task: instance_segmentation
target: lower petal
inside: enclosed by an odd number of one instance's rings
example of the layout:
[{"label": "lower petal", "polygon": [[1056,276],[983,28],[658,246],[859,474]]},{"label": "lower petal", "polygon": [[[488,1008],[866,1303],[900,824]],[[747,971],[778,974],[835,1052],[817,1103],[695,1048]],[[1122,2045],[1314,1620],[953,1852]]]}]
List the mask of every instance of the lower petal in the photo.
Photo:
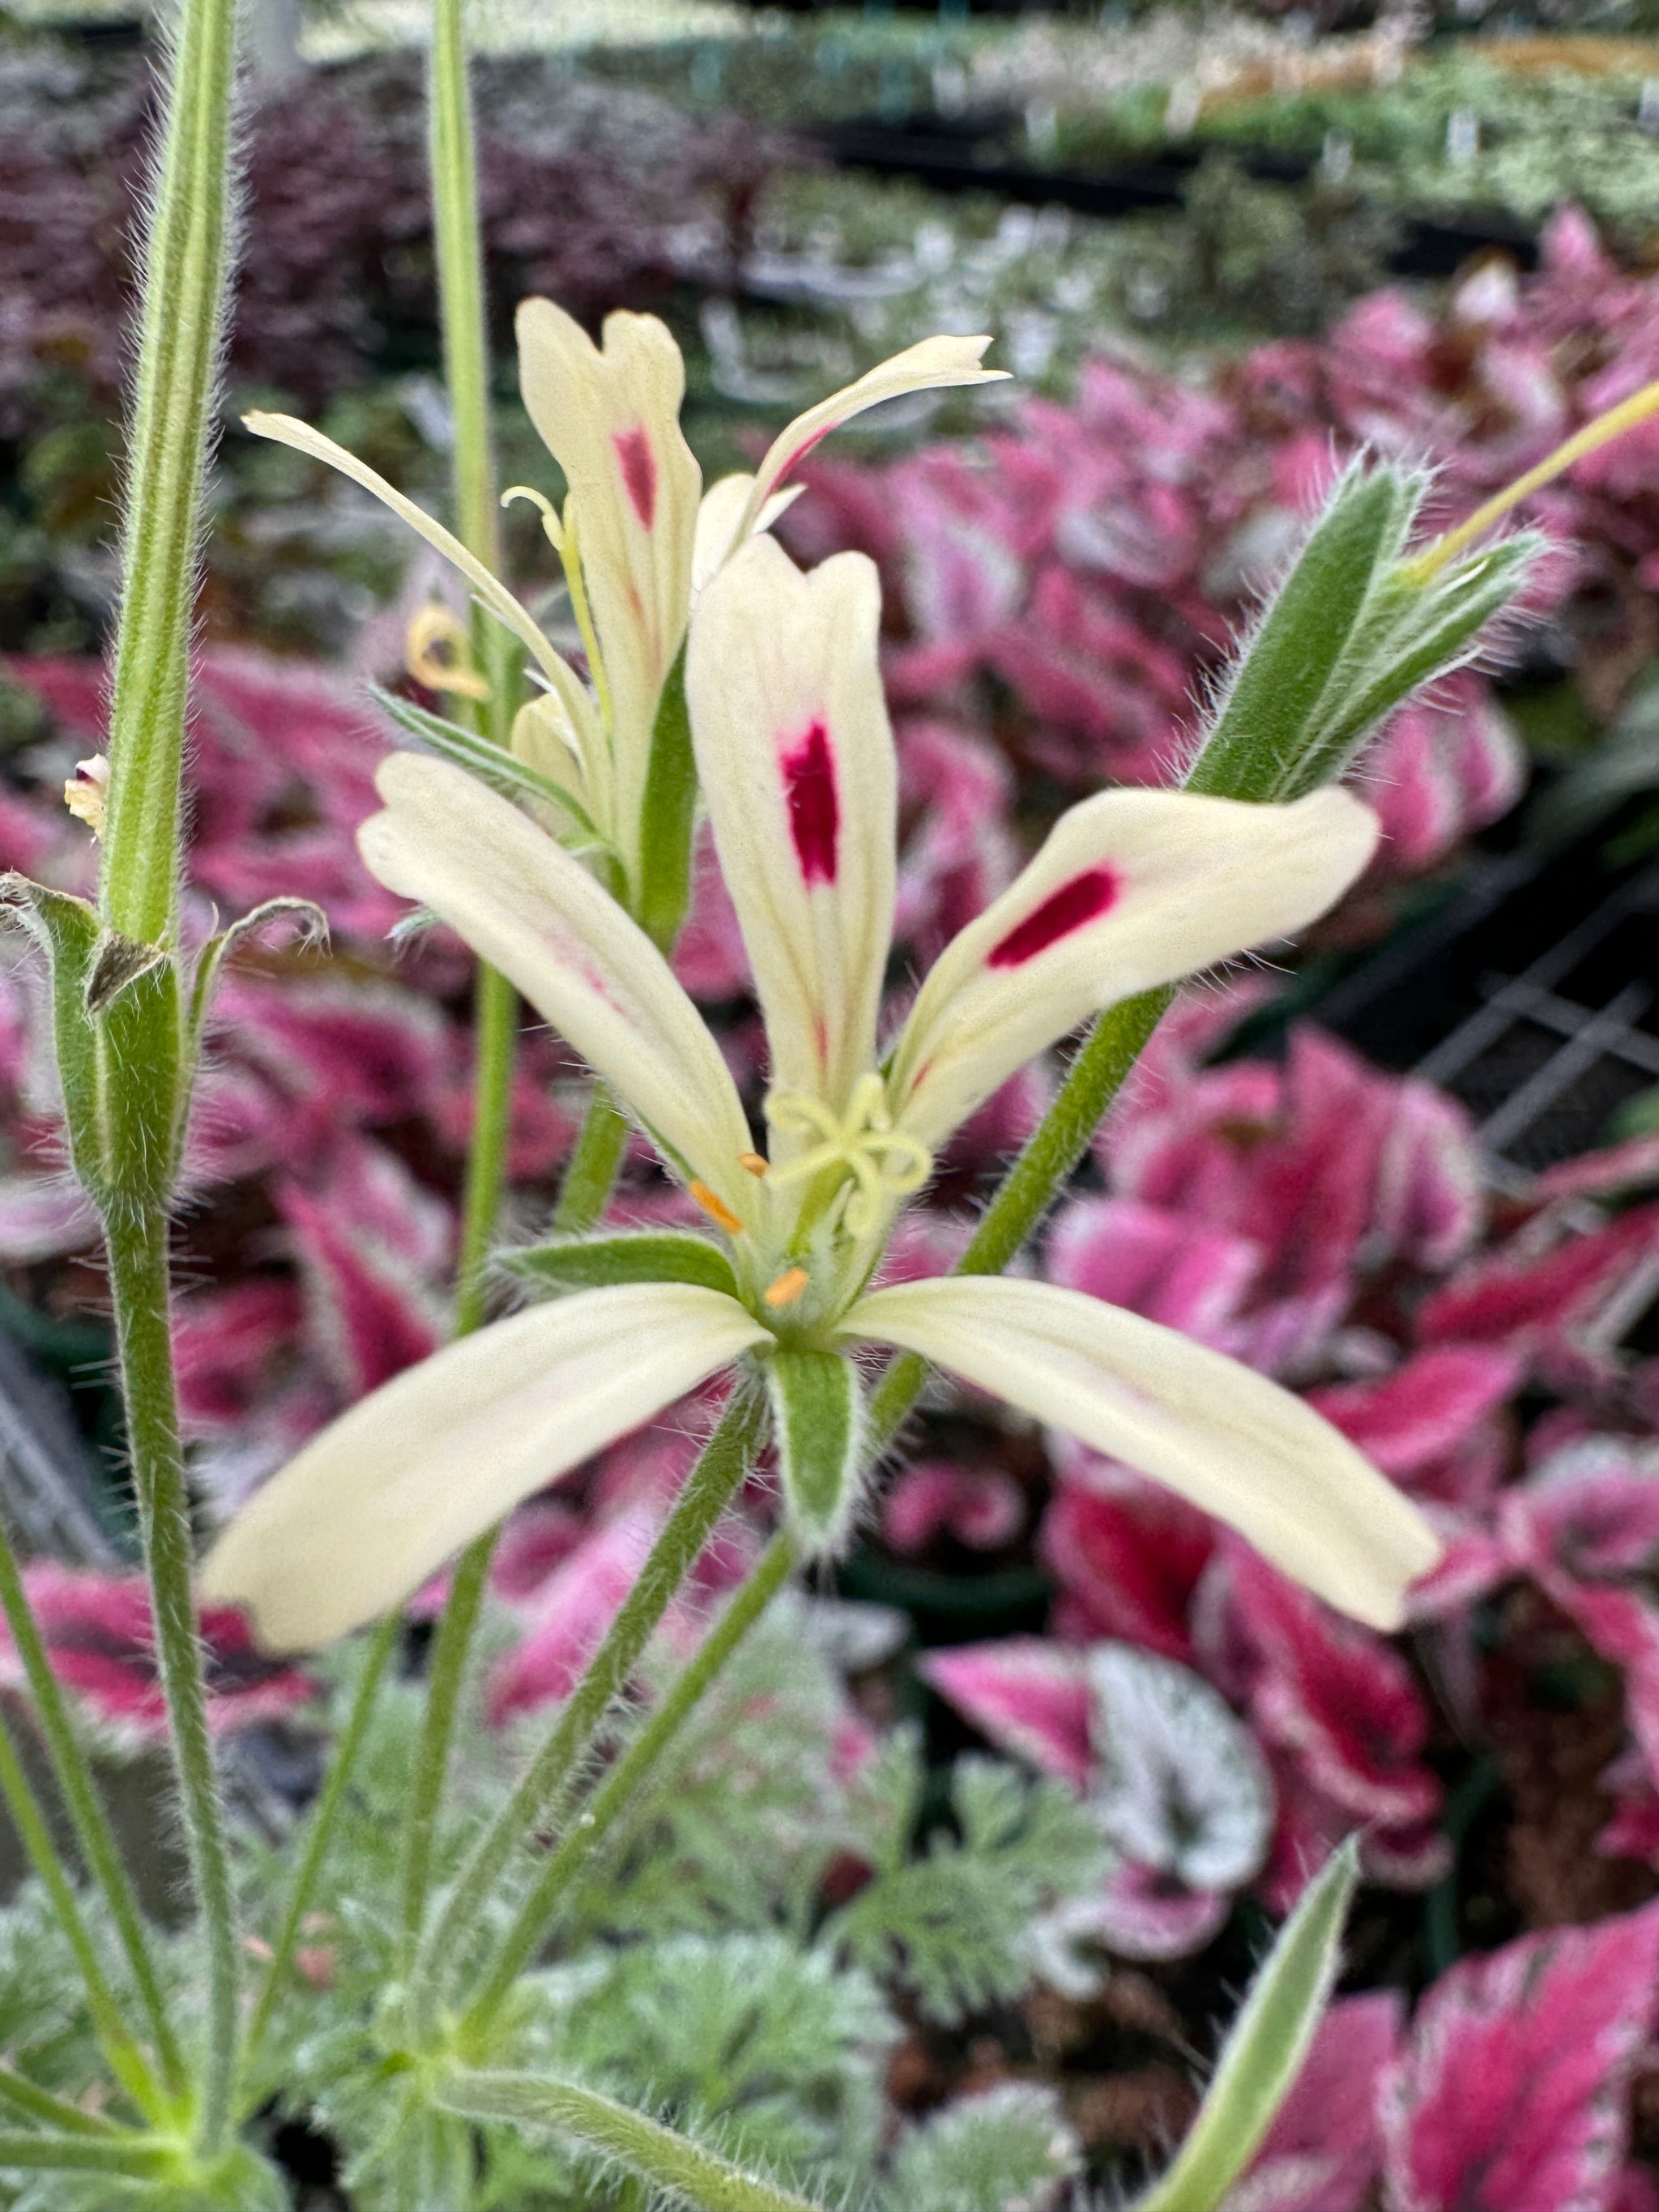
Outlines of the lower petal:
[{"label": "lower petal", "polygon": [[845,1333],[915,1352],[1160,1481],[1238,1530],[1270,1561],[1335,1607],[1381,1629],[1400,1626],[1407,1587],[1436,1564],[1441,1547],[1425,1520],[1334,1427],[1293,1395],[1235,1362],[1156,1323],[1073,1291],[1043,1283],[964,1278],[914,1282],[872,1293],[848,1313]]},{"label": "lower petal", "polygon": [[320,1434],[259,1492],[210,1552],[200,1577],[205,1600],[246,1607],[264,1650],[286,1652],[323,1645],[405,1600],[441,1565],[529,1495],[658,1413],[767,1334],[732,1298],[697,1285],[652,1284],[611,1286],[534,1308],[454,1343],[372,1394]]}]

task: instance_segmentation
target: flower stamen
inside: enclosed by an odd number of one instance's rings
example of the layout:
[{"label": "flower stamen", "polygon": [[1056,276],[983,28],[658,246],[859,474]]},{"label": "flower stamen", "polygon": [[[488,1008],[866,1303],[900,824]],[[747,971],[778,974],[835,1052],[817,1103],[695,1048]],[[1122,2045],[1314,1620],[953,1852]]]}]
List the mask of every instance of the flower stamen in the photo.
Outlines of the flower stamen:
[{"label": "flower stamen", "polygon": [[786,1270],[763,1292],[763,1301],[769,1308],[779,1310],[797,1303],[810,1284],[811,1278],[805,1269],[796,1265]]},{"label": "flower stamen", "polygon": [[410,675],[428,690],[477,701],[489,698],[489,684],[472,665],[470,636],[466,626],[446,606],[434,601],[416,613],[409,624],[405,642],[405,666]]},{"label": "flower stamen", "polygon": [[810,1180],[836,1169],[852,1177],[854,1188],[847,1200],[844,1220],[850,1235],[861,1237],[873,1233],[891,1204],[920,1188],[932,1171],[932,1155],[918,1139],[893,1127],[881,1076],[872,1071],[855,1084],[844,1114],[838,1115],[827,1102],[807,1092],[775,1092],[765,1103],[766,1119],[779,1132],[816,1138],[819,1140],[785,1165],[771,1167],[771,1181],[779,1185]]},{"label": "flower stamen", "polygon": [[730,1234],[740,1234],[743,1225],[741,1220],[709,1186],[699,1180],[694,1180],[688,1185],[690,1194],[708,1216]]}]

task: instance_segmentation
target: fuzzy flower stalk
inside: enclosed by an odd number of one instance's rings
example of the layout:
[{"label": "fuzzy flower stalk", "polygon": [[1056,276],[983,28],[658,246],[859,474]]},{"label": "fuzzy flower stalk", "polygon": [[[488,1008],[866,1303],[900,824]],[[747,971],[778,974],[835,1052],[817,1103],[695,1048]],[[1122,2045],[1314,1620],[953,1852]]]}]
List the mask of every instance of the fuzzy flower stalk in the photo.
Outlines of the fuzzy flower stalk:
[{"label": "fuzzy flower stalk", "polygon": [[879,588],[872,563],[847,553],[804,574],[769,537],[750,535],[707,580],[691,623],[685,675],[697,775],[756,980],[769,1047],[763,1134],[752,1131],[717,1044],[651,939],[547,829],[451,762],[397,755],[380,771],[384,809],[360,833],[365,860],[382,884],[434,911],[506,975],[612,1089],[709,1222],[708,1234],[647,1231],[554,1243],[515,1256],[516,1272],[544,1299],[395,1378],[303,1449],[218,1540],[203,1577],[214,1599],[246,1606],[266,1646],[289,1650],[325,1642],[383,1613],[516,1503],[723,1370],[765,1396],[788,1522],[806,1553],[833,1553],[854,1519],[871,1460],[860,1358],[870,1346],[910,1351],[1159,1480],[1238,1528],[1274,1563],[1345,1611],[1382,1627],[1398,1625],[1405,1589],[1438,1555],[1428,1525],[1334,1429],[1286,1391],[1171,1331],[1077,1292],[1036,1282],[957,1278],[881,1285],[880,1267],[896,1220],[952,1132],[1018,1069],[1104,1008],[1300,929],[1338,900],[1370,859],[1377,823],[1360,799],[1331,788],[1279,805],[1145,790],[1103,793],[1069,811],[1008,890],[945,949],[893,1038],[878,1035],[895,902],[896,759],[877,664]]}]

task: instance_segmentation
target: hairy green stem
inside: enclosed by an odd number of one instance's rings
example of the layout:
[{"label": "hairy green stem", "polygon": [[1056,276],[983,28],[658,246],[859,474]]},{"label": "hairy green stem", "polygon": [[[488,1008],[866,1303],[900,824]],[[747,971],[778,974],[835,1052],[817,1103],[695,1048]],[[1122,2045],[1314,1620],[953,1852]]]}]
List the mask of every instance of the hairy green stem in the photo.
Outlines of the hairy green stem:
[{"label": "hairy green stem", "polygon": [[0,2065],[0,2105],[62,2131],[105,2137],[118,2133],[114,2124],[100,2114],[87,2112],[11,2070],[9,2065]]},{"label": "hairy green stem", "polygon": [[116,648],[110,725],[110,784],[101,886],[103,917],[117,932],[147,943],[162,943],[171,932],[176,902],[189,644],[206,459],[210,435],[234,221],[231,185],[235,0],[184,0],[173,52],[167,120],[145,250],[140,337],[129,450],[123,600]]},{"label": "hairy green stem", "polygon": [[427,1678],[425,1710],[416,1769],[405,1814],[398,1958],[400,1978],[406,1982],[412,1971],[424,1924],[438,1824],[473,1636],[487,1585],[495,1543],[494,1531],[471,1543],[458,1559],[434,1640]]},{"label": "hairy green stem", "polygon": [[175,2146],[112,2137],[106,2139],[79,2133],[0,2133],[0,2169],[52,2170],[109,2173],[143,2180],[164,2180],[177,2172],[179,2156]]},{"label": "hairy green stem", "polygon": [[100,1888],[127,1959],[166,2086],[175,2097],[187,2086],[187,2069],[167,2010],[147,1930],[77,1729],[40,1633],[8,1533],[0,1523],[0,1607],[24,1670],[36,1719],[88,1872]]},{"label": "hairy green stem", "polygon": [[181,1819],[206,1954],[206,2032],[198,2118],[198,2148],[210,2159],[223,2151],[231,2129],[239,2045],[240,1947],[218,1773],[207,1720],[206,1692],[192,1591],[192,1528],[179,1432],[169,1326],[168,1222],[160,1206],[115,1204],[105,1213],[110,1281],[124,1387],[128,1440],[152,1600],[155,1646],[168,1717]]},{"label": "hairy green stem", "polygon": [[336,1743],[325,1781],[309,1818],[301,1856],[248,2029],[246,2063],[252,2067],[289,1975],[306,1916],[311,1906],[386,1671],[395,1651],[401,1632],[401,1617],[395,1613],[380,1626],[369,1644],[343,1727]]},{"label": "hairy green stem", "polygon": [[711,2212],[817,2212],[811,2201],[763,2179],[662,2124],[593,2090],[572,2083],[506,2071],[460,2071],[440,2080],[434,2094],[441,2107],[471,2119],[541,2130],[566,2136],[620,2162],[653,2187],[672,2191]]},{"label": "hairy green stem", "polygon": [[[953,1272],[966,1274],[995,1274],[1004,1270],[1037,1225],[1087,1149],[1090,1140],[1176,993],[1170,986],[1122,1001],[1099,1018],[1074,1060],[1057,1097],[1006,1176]],[[869,1432],[878,1448],[890,1442],[916,1402],[926,1381],[928,1364],[917,1355],[906,1354],[890,1364],[871,1400]]]},{"label": "hairy green stem", "polygon": [[114,2075],[147,2114],[157,2115],[158,2091],[143,2054],[131,2035],[64,1869],[49,1825],[27,1778],[9,1724],[0,1714],[0,1791],[26,1856],[50,1899],[57,1920],[75,1955],[87,1991],[88,2008],[100,2046]]},{"label": "hairy green stem", "polygon": [[[499,508],[490,416],[489,370],[482,242],[477,216],[476,155],[462,0],[434,0],[428,82],[428,148],[446,383],[453,426],[452,487],[459,536],[492,573],[501,567]],[[495,1541],[493,1532],[476,1540],[458,1561],[436,1637],[422,1739],[404,1826],[400,1954],[404,1972],[411,1966],[426,1915],[438,1820],[450,1765],[457,1717]],[[481,967],[476,988],[474,1112],[464,1196],[456,1334],[469,1334],[486,1319],[489,1291],[487,1261],[495,1239],[506,1182],[518,1012],[516,992],[504,976]],[[495,626],[478,615],[474,619],[475,653],[489,672],[489,696],[478,719],[483,733],[503,747],[509,742],[516,674]]]},{"label": "hairy green stem", "polygon": [[583,1123],[566,1169],[550,1226],[556,1234],[580,1234],[596,1226],[605,1213],[624,1154],[629,1132],[628,1123],[606,1086],[596,1079],[592,1088]]},{"label": "hairy green stem", "polygon": [[787,1579],[794,1563],[794,1547],[787,1531],[778,1532],[702,1641],[696,1655],[652,1713],[553,1852],[505,1938],[489,1978],[468,2011],[468,2028],[481,2033],[507,1998],[520,1973],[533,1961],[574,1882],[639,1795],[665,1753],[737,1649]]},{"label": "hairy green stem", "polygon": [[757,1395],[742,1395],[732,1400],[701,1454],[631,1590],[543,1746],[501,1810],[475,1844],[421,1951],[412,1986],[413,2025],[422,2039],[433,2031],[459,1955],[520,1852],[536,1839],[580,1762],[586,1757],[669,1603],[692,1567],[745,1473],[754,1448],[762,1409]]}]

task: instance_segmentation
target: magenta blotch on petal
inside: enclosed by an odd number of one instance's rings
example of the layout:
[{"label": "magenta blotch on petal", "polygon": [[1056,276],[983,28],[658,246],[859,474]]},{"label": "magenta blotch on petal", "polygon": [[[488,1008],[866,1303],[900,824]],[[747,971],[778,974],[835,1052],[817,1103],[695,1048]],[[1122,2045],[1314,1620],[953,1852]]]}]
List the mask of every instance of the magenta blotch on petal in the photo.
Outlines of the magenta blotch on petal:
[{"label": "magenta blotch on petal", "polygon": [[790,831],[805,884],[834,884],[837,876],[840,820],[840,807],[835,759],[824,722],[816,719],[799,738],[780,752],[780,763],[785,780]]},{"label": "magenta blotch on petal", "polygon": [[626,489],[641,526],[648,531],[653,526],[657,501],[657,469],[648,435],[643,428],[638,425],[613,435],[612,440]]},{"label": "magenta blotch on petal", "polygon": [[1057,890],[1012,928],[987,954],[988,965],[996,968],[1018,967],[1080,927],[1106,914],[1115,902],[1119,885],[1112,871],[1100,866],[1085,871]]}]

